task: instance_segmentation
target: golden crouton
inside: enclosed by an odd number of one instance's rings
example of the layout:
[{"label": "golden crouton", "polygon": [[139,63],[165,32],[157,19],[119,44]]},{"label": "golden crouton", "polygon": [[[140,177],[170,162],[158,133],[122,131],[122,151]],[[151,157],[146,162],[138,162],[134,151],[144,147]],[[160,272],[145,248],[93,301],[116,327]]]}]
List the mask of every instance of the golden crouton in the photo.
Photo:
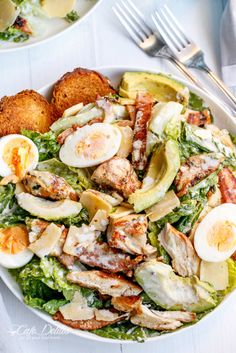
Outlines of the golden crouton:
[{"label": "golden crouton", "polygon": [[60,78],[57,82],[54,87],[52,101],[53,105],[54,104],[59,117],[61,117],[64,111],[68,108],[72,106],[81,102],[87,104],[96,100],[98,96],[102,96],[107,95],[110,93],[115,93],[115,91],[110,85],[108,81],[104,76],[97,72],[90,70],[82,68],[78,68],[73,71],[67,73]]},{"label": "golden crouton", "polygon": [[53,113],[52,108],[43,96],[36,92],[32,90],[25,90],[20,92],[14,96],[7,96],[3,97],[0,101],[0,137],[9,134],[20,133],[22,129],[28,129],[37,131],[42,133],[48,131],[50,126],[53,121]]}]

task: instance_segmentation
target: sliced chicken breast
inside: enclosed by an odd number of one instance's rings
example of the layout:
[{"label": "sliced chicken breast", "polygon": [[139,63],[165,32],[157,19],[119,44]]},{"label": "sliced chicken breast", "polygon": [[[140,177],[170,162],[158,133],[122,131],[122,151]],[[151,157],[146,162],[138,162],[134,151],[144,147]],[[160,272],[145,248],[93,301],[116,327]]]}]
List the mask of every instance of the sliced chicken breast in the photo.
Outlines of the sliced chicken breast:
[{"label": "sliced chicken breast", "polygon": [[98,290],[101,294],[105,295],[109,295],[114,297],[127,296],[137,296],[142,290],[142,288],[128,280],[122,276],[118,275],[95,270],[90,271],[75,271],[68,273],[67,278],[69,281],[78,284],[83,287],[94,289]]},{"label": "sliced chicken breast", "polygon": [[125,272],[128,276],[132,271],[142,259],[142,256],[138,256],[133,259],[127,254],[121,252],[115,249],[110,248],[107,243],[94,242],[85,246],[81,246],[77,248],[77,257],[81,263],[86,264],[92,267],[98,267],[109,271],[113,273],[120,272]]},{"label": "sliced chicken breast", "polygon": [[172,259],[172,267],[179,275],[184,277],[196,275],[198,271],[200,263],[200,260],[189,238],[182,233],[176,230],[174,227],[167,223],[163,230],[159,233],[158,238],[161,244],[170,256]]},{"label": "sliced chicken breast", "polygon": [[73,188],[67,183],[65,179],[49,172],[45,171],[36,171],[34,170],[26,175],[22,182],[27,192],[31,193],[32,195],[49,199],[54,200],[71,199],[77,201],[77,195]]},{"label": "sliced chicken breast", "polygon": [[98,184],[102,186],[109,187],[123,194],[126,199],[127,197],[141,187],[141,183],[138,178],[131,164],[127,159],[118,157],[116,156],[97,167],[92,175],[91,179]]},{"label": "sliced chicken breast", "polygon": [[140,312],[133,316],[131,316],[131,322],[136,325],[156,330],[174,330],[183,325],[183,323],[190,322],[194,321],[196,318],[196,314],[191,312],[171,311],[161,311],[151,310],[142,304],[141,308],[141,312]]},{"label": "sliced chicken breast", "polygon": [[112,247],[123,250],[123,251],[131,254],[146,255],[154,254],[156,252],[156,248],[152,247],[151,245],[147,244],[147,227],[148,225],[147,218],[145,215],[132,214],[119,218],[115,218],[111,219],[108,229],[107,234],[108,243]]},{"label": "sliced chicken breast", "polygon": [[216,170],[219,166],[222,160],[217,157],[216,159],[214,152],[213,153],[205,154],[193,156],[188,159],[185,164],[182,165],[175,179],[175,183],[178,193],[178,197],[185,195],[190,187],[193,186],[206,177]]}]

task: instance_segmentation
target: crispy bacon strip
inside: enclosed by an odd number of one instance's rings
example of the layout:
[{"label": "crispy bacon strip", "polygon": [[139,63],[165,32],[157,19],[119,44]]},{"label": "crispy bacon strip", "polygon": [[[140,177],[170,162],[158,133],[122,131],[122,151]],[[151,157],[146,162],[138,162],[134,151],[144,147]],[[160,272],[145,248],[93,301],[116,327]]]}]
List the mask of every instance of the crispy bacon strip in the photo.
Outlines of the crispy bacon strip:
[{"label": "crispy bacon strip", "polygon": [[57,311],[55,315],[53,317],[54,320],[57,321],[61,322],[66,325],[73,328],[83,330],[93,330],[97,329],[113,324],[122,320],[127,316],[124,315],[120,316],[116,319],[112,321],[100,321],[95,318],[95,317],[91,319],[87,320],[72,320],[64,319],[64,318],[60,311]]},{"label": "crispy bacon strip", "polygon": [[187,121],[190,125],[191,124],[198,126],[203,126],[207,124],[211,124],[212,121],[211,117],[210,112],[208,109],[204,109],[204,110],[200,112],[201,111],[192,111],[188,114]]},{"label": "crispy bacon strip", "polygon": [[32,30],[28,22],[25,18],[23,18],[20,16],[18,16],[15,21],[13,26],[14,28],[19,30],[29,35],[32,35]]},{"label": "crispy bacon strip", "polygon": [[222,196],[222,202],[225,203],[232,203],[236,204],[236,178],[232,172],[229,168],[223,168],[219,174],[219,185]]},{"label": "crispy bacon strip", "polygon": [[214,154],[208,153],[210,154],[205,154],[193,156],[188,159],[180,168],[178,173],[175,179],[175,183],[178,192],[177,195],[179,198],[187,193],[189,187],[193,186],[206,177],[215,171],[219,166],[221,162],[221,159],[217,159]]},{"label": "crispy bacon strip", "polygon": [[151,117],[151,112],[152,108],[153,100],[151,95],[147,93],[138,93],[136,100],[136,118],[134,128],[133,148],[132,157],[132,163],[135,169],[140,170],[144,170],[147,163],[146,147],[147,135],[147,125]]}]

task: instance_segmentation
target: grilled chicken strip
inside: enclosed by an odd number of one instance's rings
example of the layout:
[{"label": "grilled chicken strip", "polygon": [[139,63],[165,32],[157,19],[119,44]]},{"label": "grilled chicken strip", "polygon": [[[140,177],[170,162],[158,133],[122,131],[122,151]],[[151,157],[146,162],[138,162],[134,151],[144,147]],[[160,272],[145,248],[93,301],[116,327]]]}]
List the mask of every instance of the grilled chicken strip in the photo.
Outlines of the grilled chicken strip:
[{"label": "grilled chicken strip", "polygon": [[179,275],[184,277],[188,276],[192,276],[197,274],[199,268],[200,260],[196,253],[192,244],[188,237],[187,237],[182,233],[178,231],[172,226],[168,222],[163,230],[159,233],[158,238],[160,243],[171,257],[172,259],[172,267]]},{"label": "grilled chicken strip", "polygon": [[147,244],[147,228],[148,224],[147,221],[147,217],[144,215],[130,214],[130,215],[115,219],[115,218],[111,220],[108,229],[107,234],[108,242],[111,247],[117,248],[134,255],[136,254],[141,255],[148,255],[152,254],[156,252],[156,248],[152,247],[151,245]]},{"label": "grilled chicken strip", "polygon": [[102,186],[109,187],[116,190],[124,195],[125,199],[131,194],[141,187],[141,183],[138,178],[132,166],[128,160],[124,158],[121,158],[116,156],[109,160],[101,164],[94,172],[91,178],[93,181]]},{"label": "grilled chicken strip", "polygon": [[56,200],[69,199],[77,201],[77,195],[73,188],[65,181],[65,179],[49,172],[45,171],[32,171],[26,175],[22,182],[27,192],[31,193],[32,195],[50,199],[52,200]]},{"label": "grilled chicken strip", "polygon": [[219,166],[221,162],[221,159],[215,157],[215,153],[208,153],[210,154],[205,154],[193,156],[188,159],[185,164],[182,165],[175,179],[175,183],[178,192],[177,196],[180,197],[187,193],[189,187],[193,186],[206,177],[216,170]]},{"label": "grilled chicken strip", "polygon": [[143,170],[146,166],[147,162],[146,145],[147,141],[147,133],[148,123],[151,117],[152,107],[153,103],[153,99],[151,95],[146,93],[141,92],[137,94],[136,103],[136,115],[134,129],[133,145],[132,158],[132,163],[135,169],[139,170]]},{"label": "grilled chicken strip", "polygon": [[60,311],[57,311],[55,315],[53,317],[54,320],[61,322],[66,325],[73,328],[83,330],[93,330],[101,328],[115,323],[124,320],[127,316],[126,314],[117,316],[114,320],[111,321],[99,320],[95,317],[91,319],[85,320],[71,320],[65,319]]},{"label": "grilled chicken strip", "polygon": [[98,267],[109,271],[113,273],[120,272],[125,272],[128,276],[132,270],[136,267],[138,263],[142,261],[143,256],[138,256],[132,260],[129,255],[121,252],[115,249],[111,249],[107,243],[92,242],[86,246],[81,245],[77,250],[77,257],[81,263],[87,264],[92,267]]},{"label": "grilled chicken strip", "polygon": [[139,296],[125,296],[121,297],[113,297],[111,301],[111,302],[113,306],[116,310],[121,311],[135,313],[141,313],[142,309],[141,307],[142,303],[141,297]]},{"label": "grilled chicken strip", "polygon": [[143,305],[141,307],[141,312],[140,312],[133,316],[132,315],[130,320],[133,324],[152,329],[157,330],[174,330],[182,325],[183,323],[192,322],[196,319],[196,314],[191,312],[177,311],[161,311],[151,310]]},{"label": "grilled chicken strip", "polygon": [[229,168],[224,168],[220,171],[219,176],[219,185],[222,197],[222,202],[225,203],[232,203],[236,204],[236,178],[232,172]]},{"label": "grilled chicken strip", "polygon": [[68,273],[67,278],[70,282],[76,283],[83,287],[94,289],[98,290],[101,294],[105,295],[109,295],[114,297],[127,296],[136,296],[142,292],[142,288],[128,280],[122,276],[114,274],[110,274],[102,271],[93,270],[91,271],[75,271]]}]

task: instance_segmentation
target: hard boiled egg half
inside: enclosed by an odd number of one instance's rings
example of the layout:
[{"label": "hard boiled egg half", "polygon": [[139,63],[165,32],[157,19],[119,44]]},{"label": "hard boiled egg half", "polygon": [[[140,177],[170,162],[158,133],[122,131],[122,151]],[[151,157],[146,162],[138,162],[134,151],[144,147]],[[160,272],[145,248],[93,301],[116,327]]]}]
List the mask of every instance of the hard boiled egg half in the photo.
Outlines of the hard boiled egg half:
[{"label": "hard boiled egg half", "polygon": [[21,267],[28,263],[32,258],[34,253],[27,249],[29,243],[28,236],[28,232],[25,226],[14,226],[4,229],[0,229],[0,265],[1,265],[7,268],[16,268]]},{"label": "hard boiled egg half", "polygon": [[39,156],[37,148],[33,141],[26,137],[18,134],[12,134],[5,136],[0,139],[0,176],[7,177],[13,175],[20,179],[24,176],[26,172],[35,169],[38,163]]},{"label": "hard boiled egg half", "polygon": [[226,203],[214,208],[208,213],[200,223],[197,228],[194,237],[194,246],[197,253],[200,258],[205,261],[210,262],[221,262],[229,258],[236,250],[236,204]]},{"label": "hard boiled egg half", "polygon": [[118,152],[121,142],[121,133],[118,128],[110,124],[106,123],[96,123],[92,125],[86,125],[67,137],[63,146],[61,147],[59,156],[62,162],[70,166],[82,168],[88,167],[95,166],[111,158]]}]

